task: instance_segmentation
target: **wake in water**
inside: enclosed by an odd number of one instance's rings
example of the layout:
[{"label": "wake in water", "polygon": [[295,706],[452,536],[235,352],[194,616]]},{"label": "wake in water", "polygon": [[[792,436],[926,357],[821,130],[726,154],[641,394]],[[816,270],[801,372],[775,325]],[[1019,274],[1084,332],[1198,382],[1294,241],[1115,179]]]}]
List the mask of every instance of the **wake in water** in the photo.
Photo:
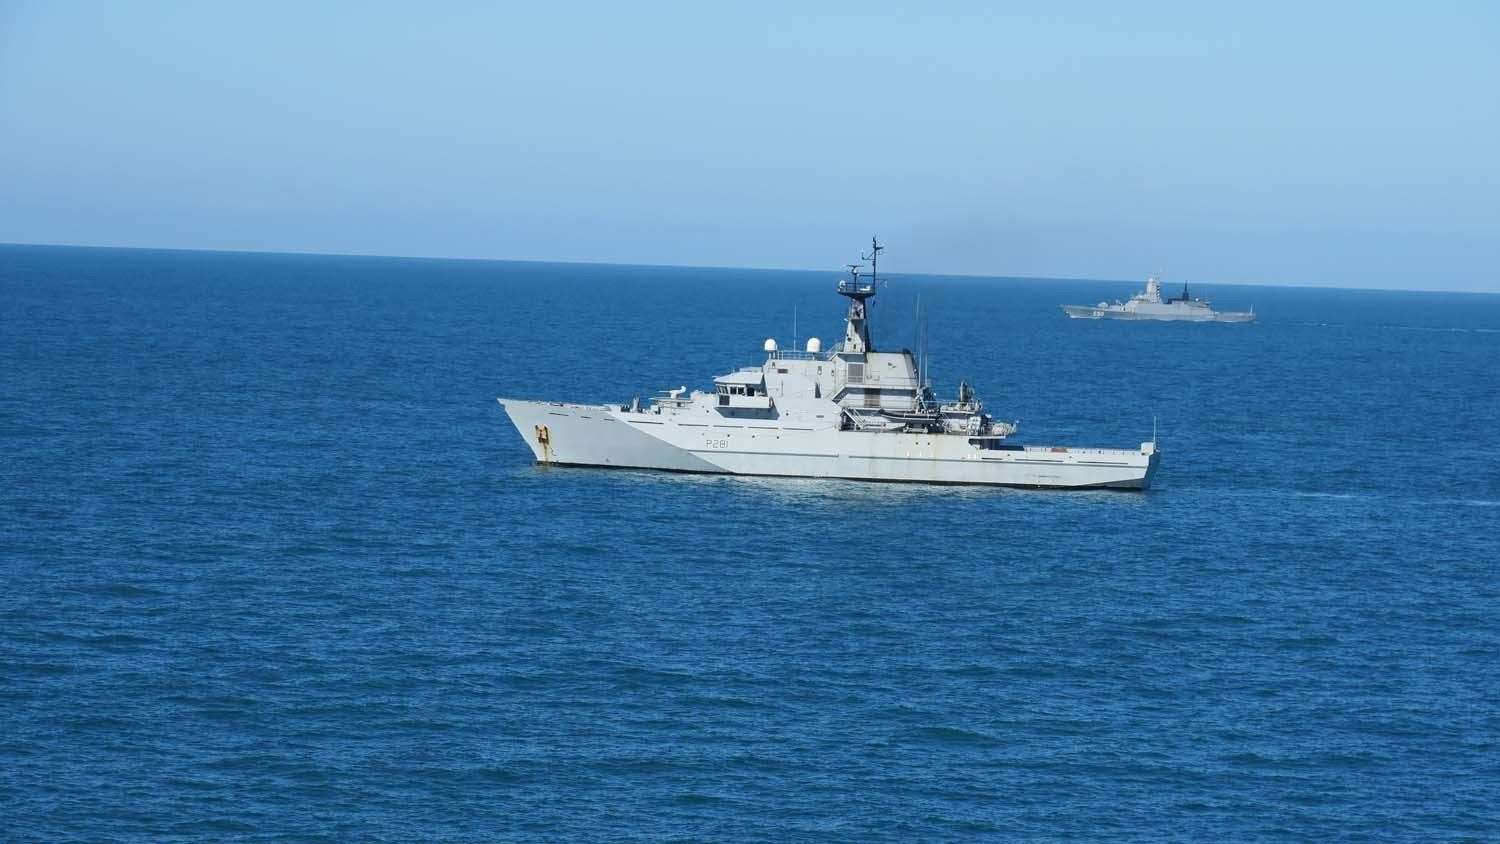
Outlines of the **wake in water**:
[{"label": "wake in water", "polygon": [[1500,334],[1500,329],[1476,327],[1446,327],[1424,326],[1392,325],[1383,327],[1397,330],[1442,333],[1487,334]]}]

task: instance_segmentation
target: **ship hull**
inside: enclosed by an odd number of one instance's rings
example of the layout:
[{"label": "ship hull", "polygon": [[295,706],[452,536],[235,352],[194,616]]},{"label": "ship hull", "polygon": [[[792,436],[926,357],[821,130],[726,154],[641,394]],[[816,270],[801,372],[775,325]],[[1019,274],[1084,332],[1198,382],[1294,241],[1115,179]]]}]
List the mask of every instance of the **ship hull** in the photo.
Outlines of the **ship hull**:
[{"label": "ship hull", "polygon": [[1180,321],[1240,323],[1254,321],[1254,314],[1249,312],[1218,312],[1194,313],[1190,312],[1140,309],[1134,310],[1106,307],[1070,305],[1063,305],[1062,308],[1069,317],[1075,319],[1103,319],[1149,321]]},{"label": "ship hull", "polygon": [[1160,456],[1151,442],[1136,450],[1013,446],[997,449],[976,449],[964,436],[793,428],[768,420],[747,424],[742,420],[684,424],[667,415],[623,410],[617,407],[500,399],[502,406],[539,463],[723,474],[1068,489],[1148,489]]}]

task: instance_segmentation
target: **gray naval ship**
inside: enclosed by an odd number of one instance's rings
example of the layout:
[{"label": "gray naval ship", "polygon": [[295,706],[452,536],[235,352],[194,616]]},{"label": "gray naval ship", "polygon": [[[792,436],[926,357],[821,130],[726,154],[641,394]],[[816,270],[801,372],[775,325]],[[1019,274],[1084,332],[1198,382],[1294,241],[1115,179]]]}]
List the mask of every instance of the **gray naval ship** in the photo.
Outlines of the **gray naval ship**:
[{"label": "gray naval ship", "polygon": [[1077,319],[1117,319],[1214,322],[1249,322],[1255,319],[1253,308],[1246,312],[1218,312],[1213,310],[1207,300],[1190,297],[1185,283],[1180,296],[1163,299],[1158,278],[1150,277],[1145,289],[1131,297],[1128,301],[1110,303],[1102,301],[1095,305],[1061,305],[1069,317]]},{"label": "gray naval ship", "polygon": [[938,400],[910,350],[878,351],[871,339],[868,306],[878,289],[879,242],[872,241],[869,276],[862,276],[861,265],[850,265],[850,276],[838,282],[837,293],[849,299],[844,338],[825,353],[818,338],[808,339],[804,350],[781,349],[773,338],[764,341],[765,363],[715,377],[712,391],[667,390],[646,403],[596,405],[498,398],[539,463],[750,475],[1034,487],[1147,489],[1160,462],[1155,437],[1134,449],[1092,448],[1009,444],[1017,425],[992,418],[965,382],[951,400]]}]

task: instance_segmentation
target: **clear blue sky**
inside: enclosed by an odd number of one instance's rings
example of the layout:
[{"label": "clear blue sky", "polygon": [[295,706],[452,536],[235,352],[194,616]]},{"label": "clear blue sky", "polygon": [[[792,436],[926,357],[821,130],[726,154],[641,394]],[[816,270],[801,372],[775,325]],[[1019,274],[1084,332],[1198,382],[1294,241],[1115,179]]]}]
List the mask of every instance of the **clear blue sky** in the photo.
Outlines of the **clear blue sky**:
[{"label": "clear blue sky", "polygon": [[0,242],[51,243],[837,269],[875,231],[889,243],[892,270],[1120,279],[1162,271],[1170,280],[1500,291],[1500,3],[1048,3],[948,6],[942,15],[884,3],[347,3],[0,3]]}]

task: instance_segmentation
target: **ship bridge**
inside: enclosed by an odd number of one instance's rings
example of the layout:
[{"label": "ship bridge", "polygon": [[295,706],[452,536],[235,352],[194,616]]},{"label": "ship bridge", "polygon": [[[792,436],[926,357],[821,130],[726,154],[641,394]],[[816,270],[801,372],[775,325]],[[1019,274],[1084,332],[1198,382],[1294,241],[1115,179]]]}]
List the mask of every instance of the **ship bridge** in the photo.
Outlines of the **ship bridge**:
[{"label": "ship bridge", "polygon": [[741,369],[731,373],[715,377],[714,381],[717,405],[722,408],[737,408],[759,410],[769,410],[772,406],[772,401],[766,388],[765,373],[761,367]]}]

